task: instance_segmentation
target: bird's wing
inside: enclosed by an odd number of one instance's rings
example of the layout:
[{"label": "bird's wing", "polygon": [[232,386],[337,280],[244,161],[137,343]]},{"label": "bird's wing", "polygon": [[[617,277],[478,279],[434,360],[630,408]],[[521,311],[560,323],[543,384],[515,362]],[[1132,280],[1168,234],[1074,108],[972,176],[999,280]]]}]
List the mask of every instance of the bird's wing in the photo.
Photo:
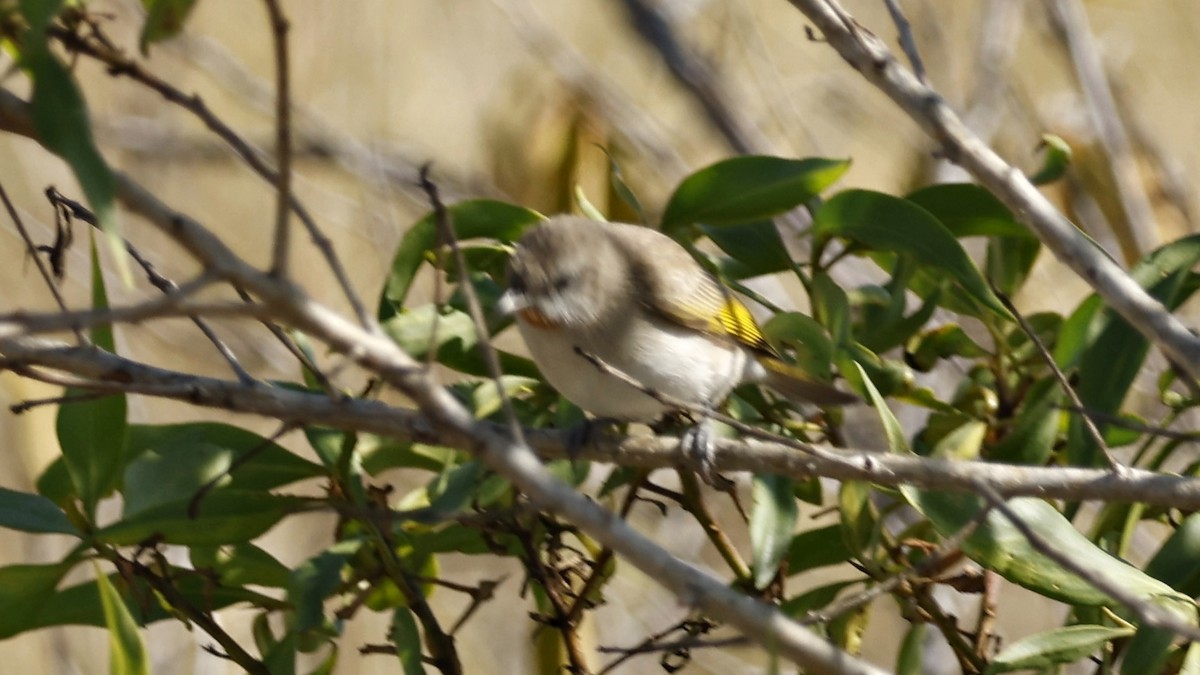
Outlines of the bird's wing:
[{"label": "bird's wing", "polygon": [[779,353],[771,346],[748,309],[733,293],[699,265],[684,248],[657,231],[633,225],[613,225],[613,232],[620,244],[628,250],[634,284],[643,305],[660,316],[676,323],[717,336],[730,338],[755,351],[776,357]]}]

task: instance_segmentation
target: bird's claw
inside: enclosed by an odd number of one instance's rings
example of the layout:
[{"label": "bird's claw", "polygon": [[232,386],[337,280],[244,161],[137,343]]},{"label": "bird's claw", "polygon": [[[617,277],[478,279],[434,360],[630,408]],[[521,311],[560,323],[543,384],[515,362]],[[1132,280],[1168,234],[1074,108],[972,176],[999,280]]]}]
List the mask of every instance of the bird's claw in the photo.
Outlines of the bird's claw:
[{"label": "bird's claw", "polygon": [[706,415],[696,424],[688,429],[681,435],[680,442],[684,455],[705,483],[720,490],[728,490],[733,482],[715,472],[715,438],[711,419]]}]

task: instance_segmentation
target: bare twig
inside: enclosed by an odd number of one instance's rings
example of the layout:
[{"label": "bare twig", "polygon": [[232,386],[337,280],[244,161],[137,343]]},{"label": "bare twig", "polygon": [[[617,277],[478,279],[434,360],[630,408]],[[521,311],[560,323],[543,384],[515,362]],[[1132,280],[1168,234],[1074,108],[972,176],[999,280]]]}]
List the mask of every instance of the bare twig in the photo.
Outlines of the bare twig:
[{"label": "bare twig", "polygon": [[[243,139],[214,113],[198,95],[189,95],[142,67],[140,63],[111,48],[104,39],[89,40],[70,31],[52,26],[48,32],[62,43],[68,50],[94,58],[107,65],[111,73],[126,76],[160,94],[164,99],[181,107],[200,119],[210,131],[220,138],[256,173],[265,180],[277,186],[279,179],[278,171],[267,164],[262,154]],[[290,195],[290,205],[307,230],[313,243],[321,253],[337,280],[358,321],[365,328],[377,330],[377,326],[354,289],[344,268],[333,249],[332,243],[296,196]],[[9,130],[34,137],[32,124],[18,118],[26,115],[19,115],[6,122],[14,126]],[[19,105],[7,90],[0,90],[0,105],[6,107]]]},{"label": "bare twig", "polygon": [[1079,274],[1126,320],[1194,377],[1200,377],[1200,340],[1081,233],[1018,171],[980,141],[936,92],[922,84],[894,58],[883,42],[862,28],[833,0],[788,0],[820,28],[826,39],[850,65],[886,94],[939,143],[948,158],[961,165],[1011,209],[1065,263]]},{"label": "bare twig", "polygon": [[[1006,502],[1003,496],[986,483],[980,482],[978,486],[979,493],[1016,528],[1034,549],[1125,607],[1137,618],[1140,624],[1164,629],[1192,641],[1200,641],[1200,628],[1181,619],[1149,603],[1081,561],[1070,552],[1062,551],[1053,543],[1043,538],[1026,523]],[[1179,600],[1181,604],[1186,602],[1190,607],[1190,611],[1195,612],[1195,608],[1186,597]]]},{"label": "bare twig", "polygon": [[[216,333],[207,322],[196,313],[188,316],[194,324],[214,346],[239,379],[244,382],[251,382],[254,378],[242,366],[237,357],[229,347]],[[150,284],[166,295],[171,296],[180,293],[180,287],[172,280],[159,273],[154,265],[128,240],[124,240],[126,251],[144,271]],[[56,208],[64,209],[72,217],[80,220],[99,230],[100,226],[94,214],[80,203],[64,196],[53,186],[46,189],[46,196]]]},{"label": "bare twig", "polygon": [[289,24],[277,0],[264,0],[271,21],[276,70],[276,186],[277,198],[276,221],[271,273],[284,278],[288,275],[290,232],[292,156],[291,109],[290,82],[287,35],[289,30]]},{"label": "bare twig", "polygon": [[1113,179],[1133,242],[1139,250],[1132,252],[1134,260],[1159,244],[1159,234],[1152,207],[1141,178],[1131,141],[1120,116],[1094,36],[1089,26],[1085,8],[1081,0],[1055,0],[1045,4],[1053,24],[1062,35],[1071,58],[1101,144],[1108,156]]},{"label": "bare twig", "polygon": [[[1066,376],[1058,366],[1053,356],[1034,329],[1006,295],[994,288],[996,295],[1017,321],[1023,331],[1031,341],[1046,364],[1053,374],[1060,387],[1075,408],[1079,410],[1087,410]],[[1109,468],[1114,471],[1120,471],[1124,468],[1112,455],[1102,434],[1092,418],[1086,413],[1082,413],[1081,418],[1085,428],[1102,455]]]},{"label": "bare twig", "polygon": [[884,0],[887,9],[898,32],[898,41],[909,62],[915,76],[922,83],[928,85],[929,83],[924,65],[919,53],[913,34],[911,24],[903,12],[897,0]]},{"label": "bare twig", "polygon": [[743,119],[737,106],[731,104],[732,97],[727,93],[708,64],[680,41],[673,26],[660,10],[645,0],[622,0],[630,16],[630,23],[641,38],[658,52],[664,63],[675,77],[701,106],[707,118],[734,151],[740,154],[763,153],[770,147],[770,143],[754,125]]},{"label": "bare twig", "polygon": [[[50,272],[39,255],[39,248],[34,242],[15,208],[2,184],[0,184],[0,198],[26,246],[27,254],[33,258],[41,276],[59,308],[63,312],[67,312],[67,306]],[[83,344],[87,342],[87,338],[79,328],[74,329],[76,340]]]}]

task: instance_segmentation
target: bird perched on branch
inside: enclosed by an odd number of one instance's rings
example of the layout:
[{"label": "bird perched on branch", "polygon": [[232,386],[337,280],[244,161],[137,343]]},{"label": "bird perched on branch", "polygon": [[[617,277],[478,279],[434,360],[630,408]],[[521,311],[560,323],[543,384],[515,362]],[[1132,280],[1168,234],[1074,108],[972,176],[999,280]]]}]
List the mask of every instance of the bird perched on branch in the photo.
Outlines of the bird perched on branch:
[{"label": "bird perched on branch", "polygon": [[[509,262],[508,288],[499,301],[499,311],[513,314],[531,354],[547,381],[569,400],[597,417],[625,421],[650,421],[673,409],[665,398],[704,410],[714,410],[739,383],[762,383],[791,399],[825,405],[845,405],[859,400],[856,396],[815,380],[784,360],[766,339],[747,308],[676,241],[650,228],[559,215],[523,233]],[[705,417],[683,436],[684,449],[698,462],[702,475],[711,482],[712,445],[711,423]]]}]

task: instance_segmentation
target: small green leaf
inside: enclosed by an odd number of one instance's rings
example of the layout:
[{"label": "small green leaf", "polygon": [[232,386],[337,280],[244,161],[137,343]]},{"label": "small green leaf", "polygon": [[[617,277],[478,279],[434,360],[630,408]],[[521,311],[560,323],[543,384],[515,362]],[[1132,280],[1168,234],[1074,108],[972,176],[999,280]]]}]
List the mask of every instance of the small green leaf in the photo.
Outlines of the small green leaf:
[{"label": "small green leaf", "polygon": [[818,158],[796,160],[765,156],[742,156],[721,161],[694,173],[682,181],[669,200],[663,216],[661,228],[665,232],[677,237],[683,227],[692,224],[725,225],[762,220],[784,213],[811,200],[836,181],[849,168],[849,161]]},{"label": "small green leaf", "polygon": [[799,312],[782,312],[773,316],[762,326],[763,332],[773,344],[782,345],[795,349],[795,363],[806,372],[819,379],[827,380],[830,376],[834,348],[831,340],[824,327],[811,318]]},{"label": "small green leaf", "polygon": [[216,547],[194,546],[189,549],[190,557],[193,567],[210,572],[221,585],[227,587],[238,587],[248,585],[254,585],[275,588],[284,588],[288,585],[291,573],[290,569],[264,550],[250,543]]},{"label": "small green leaf", "polygon": [[1200,594],[1200,514],[1194,513],[1186,518],[1166,540],[1145,567],[1146,573],[1168,584],[1177,590],[1191,597]]},{"label": "small green leaf", "polygon": [[1004,647],[993,659],[984,673],[992,675],[1020,670],[1035,670],[1073,662],[1086,657],[1101,649],[1106,642],[1133,635],[1134,629],[1126,627],[1114,627],[1098,625],[1074,625],[1045,631],[1023,638]]},{"label": "small green leaf", "polygon": [[199,502],[199,513],[194,517],[189,516],[190,497],[177,501],[155,505],[96,532],[97,540],[116,545],[135,545],[156,539],[166,543],[188,545],[219,545],[246,542],[266,532],[288,514],[300,511],[308,505],[307,500],[291,497],[284,497],[256,491],[219,490],[211,493]]},{"label": "small green leaf", "polygon": [[986,452],[987,458],[992,461],[1037,466],[1043,465],[1053,453],[1059,430],[1060,405],[1064,395],[1056,380],[1047,378],[1034,385],[1013,420],[1007,434]]},{"label": "small green leaf", "polygon": [[792,265],[792,260],[773,222],[768,220],[728,225],[702,225],[698,228],[723,251],[744,266],[745,270],[738,278],[748,278],[770,274],[790,269]]},{"label": "small green leaf", "polygon": [[[94,513],[96,503],[115,488],[126,458],[127,414],[126,397],[121,393],[89,399],[90,392],[68,388],[66,398],[80,397],[84,400],[64,403],[59,407],[56,423],[57,434],[65,464],[75,489],[83,503],[85,512],[90,516]],[[108,300],[94,241],[90,247],[92,267],[92,304],[95,311],[108,309]],[[111,326],[98,323],[91,333],[92,342],[99,348],[115,353],[115,343]]]},{"label": "small green leaf", "polygon": [[972,359],[988,355],[987,351],[966,334],[962,327],[956,324],[947,324],[913,336],[906,345],[905,361],[918,372],[928,372],[934,368],[938,361],[952,357],[964,357]]},{"label": "small green leaf", "polygon": [[107,576],[102,574],[96,565],[97,581],[99,595],[109,633],[110,661],[110,675],[148,675],[148,660],[137,627],[123,599],[114,589]]},{"label": "small green leaf", "polygon": [[911,256],[932,273],[948,277],[980,306],[1003,318],[1009,318],[1009,314],[991,290],[988,284],[952,233],[934,216],[912,202],[881,193],[862,190],[850,190],[838,194],[822,205],[814,215],[814,236],[819,238],[836,236],[852,240],[878,251],[899,253]]},{"label": "small green leaf", "polygon": [[293,571],[288,587],[288,597],[295,608],[296,615],[294,631],[304,632],[321,626],[325,621],[323,605],[325,598],[332,594],[342,582],[342,570],[349,555],[336,547],[307,560]]},{"label": "small green leaf", "polygon": [[141,0],[147,11],[147,17],[142,30],[140,40],[140,50],[144,56],[148,54],[150,44],[163,41],[177,35],[183,28],[188,16],[195,4],[196,0]]},{"label": "small green leaf", "polygon": [[1072,161],[1072,150],[1068,143],[1059,136],[1052,134],[1044,134],[1038,148],[1044,151],[1043,165],[1030,179],[1034,185],[1044,185],[1056,181],[1065,174]]},{"label": "small green leaf", "polygon": [[852,557],[852,552],[847,548],[841,525],[835,524],[802,532],[791,539],[786,557],[788,574],[793,575],[815,568],[844,563]]},{"label": "small green leaf", "polygon": [[781,476],[764,474],[754,476],[752,485],[753,505],[750,517],[749,531],[753,556],[754,587],[761,589],[768,586],[777,573],[781,561],[788,551],[798,518],[798,507],[792,493],[792,480]]},{"label": "small green leaf", "polygon": [[[280,446],[252,432],[225,424],[204,422],[166,425],[131,425],[129,432],[130,461],[124,476],[124,515],[128,517],[151,507],[190,498],[212,480],[228,473],[220,485],[220,489],[264,491],[323,474],[320,466],[301,458]],[[235,461],[239,462],[237,468],[228,474]]]},{"label": "small green leaf", "polygon": [[80,533],[69,520],[64,512],[55,503],[43,496],[15,491],[0,487],[0,527],[31,533],[56,533],[67,534],[79,537]]},{"label": "small green leaf", "polygon": [[808,613],[825,607],[834,601],[840,591],[859,582],[853,581],[842,581],[828,584],[815,588],[784,602],[779,609],[785,614],[796,619],[804,619]]},{"label": "small green leaf", "polygon": [[617,197],[637,215],[638,222],[643,224],[648,223],[644,209],[636,195],[624,180],[624,176],[619,164],[611,152],[602,146],[598,146],[605,154],[609,161],[609,170],[610,184]]},{"label": "small green leaf", "polygon": [[906,633],[901,645],[897,660],[896,675],[921,675],[926,672],[923,666],[926,649],[925,641],[928,630],[929,624],[925,622],[914,622]]},{"label": "small green leaf", "polygon": [[54,594],[56,585],[75,564],[71,561],[48,565],[16,565],[0,567],[0,607],[5,608],[0,614],[0,639],[6,639],[26,631],[36,629],[46,624],[39,623],[38,618]]},{"label": "small green leaf", "polygon": [[472,393],[472,409],[476,419],[486,419],[500,410],[502,406],[502,398],[500,394],[502,390],[505,397],[511,399],[532,392],[540,383],[539,379],[514,375],[502,375],[499,379],[499,387],[496,380],[488,380],[481,383]]},{"label": "small green leaf", "polygon": [[424,675],[424,669],[421,649],[422,645],[420,634],[411,610],[406,607],[397,607],[394,612],[388,639],[396,648],[396,653],[401,665],[403,675]]},{"label": "small green leaf", "polygon": [[939,220],[957,238],[976,236],[1003,237],[1037,241],[1028,227],[1016,220],[1009,209],[986,189],[978,185],[967,183],[942,183],[923,188],[909,194],[905,199],[923,208]]},{"label": "small green leaf", "polygon": [[[397,248],[380,302],[378,317],[382,323],[393,317],[405,304],[410,287],[419,269],[428,259],[428,253],[437,247],[439,240],[438,227],[433,214],[428,214],[409,228]],[[481,237],[485,237],[504,241],[515,241],[526,228],[542,220],[542,216],[534,211],[502,202],[490,200],[474,200],[457,203],[447,208],[456,234],[460,241]]]},{"label": "small green leaf", "polygon": [[581,213],[592,220],[604,222],[608,220],[604,215],[587,197],[581,185],[576,183],[573,190],[575,201],[578,206]]}]

